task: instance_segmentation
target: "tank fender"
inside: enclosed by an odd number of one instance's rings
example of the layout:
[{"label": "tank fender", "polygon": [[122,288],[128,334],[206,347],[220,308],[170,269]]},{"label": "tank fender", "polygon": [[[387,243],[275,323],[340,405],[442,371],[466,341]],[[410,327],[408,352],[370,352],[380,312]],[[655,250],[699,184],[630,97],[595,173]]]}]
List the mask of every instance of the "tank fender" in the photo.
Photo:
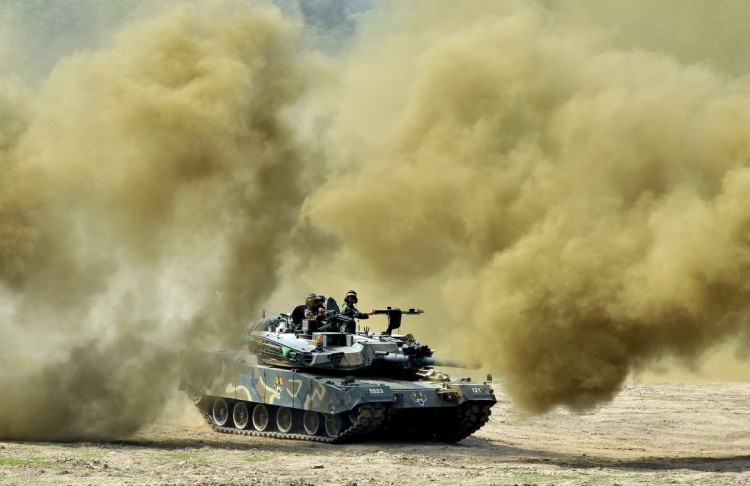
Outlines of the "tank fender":
[{"label": "tank fender", "polygon": [[351,387],[348,391],[348,400],[351,405],[347,409],[351,409],[359,405],[366,403],[393,403],[395,400],[395,396],[393,391],[389,386],[382,384],[362,384]]},{"label": "tank fender", "polygon": [[493,403],[496,402],[494,391],[490,385],[483,383],[446,383],[441,391],[446,396],[443,398],[451,399],[450,395],[451,393],[455,394],[456,405],[469,400],[474,401],[488,401]]}]

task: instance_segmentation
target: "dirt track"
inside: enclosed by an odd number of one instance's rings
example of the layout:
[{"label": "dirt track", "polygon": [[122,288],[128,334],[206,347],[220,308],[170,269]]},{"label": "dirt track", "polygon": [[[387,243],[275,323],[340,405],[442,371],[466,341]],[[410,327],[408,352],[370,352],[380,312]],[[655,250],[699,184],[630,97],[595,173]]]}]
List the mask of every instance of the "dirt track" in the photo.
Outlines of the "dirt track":
[{"label": "dirt track", "polygon": [[250,484],[311,485],[520,484],[750,484],[750,384],[690,384],[640,384],[627,386],[613,403],[582,416],[560,411],[531,419],[523,417],[501,393],[489,424],[472,437],[456,445],[401,443],[374,443],[339,446],[217,434],[203,424],[160,423],[149,427],[131,440],[107,443],[71,443],[65,444],[0,442],[0,484]]}]

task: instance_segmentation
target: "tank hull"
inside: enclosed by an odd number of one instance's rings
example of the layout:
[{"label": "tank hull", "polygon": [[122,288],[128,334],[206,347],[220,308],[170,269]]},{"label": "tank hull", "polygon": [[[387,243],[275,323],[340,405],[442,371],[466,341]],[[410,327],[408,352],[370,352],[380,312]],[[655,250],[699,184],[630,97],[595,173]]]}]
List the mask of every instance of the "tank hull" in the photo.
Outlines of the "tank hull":
[{"label": "tank hull", "polygon": [[[455,442],[471,434],[486,422],[496,398],[490,385],[463,381],[433,381],[426,379],[396,379],[387,377],[326,374],[311,370],[290,369],[259,364],[257,356],[246,351],[215,349],[193,352],[185,356],[181,384],[215,430],[223,432],[331,442],[345,442],[376,438],[408,440],[431,440]],[[256,424],[256,415],[261,417]]]}]

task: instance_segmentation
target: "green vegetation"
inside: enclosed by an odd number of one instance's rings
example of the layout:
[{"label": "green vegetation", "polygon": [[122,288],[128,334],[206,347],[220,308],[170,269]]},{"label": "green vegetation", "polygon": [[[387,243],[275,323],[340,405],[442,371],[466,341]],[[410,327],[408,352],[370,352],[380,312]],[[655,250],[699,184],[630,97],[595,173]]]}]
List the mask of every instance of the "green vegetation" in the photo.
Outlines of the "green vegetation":
[{"label": "green vegetation", "polygon": [[604,484],[610,484],[614,482],[614,478],[609,475],[592,475],[590,476],[586,476],[585,479],[588,484],[595,484],[599,483]]},{"label": "green vegetation", "polygon": [[267,456],[260,455],[256,456],[252,456],[245,458],[245,461],[250,462],[265,462],[271,460],[272,458],[271,456]]},{"label": "green vegetation", "polygon": [[47,466],[54,466],[58,465],[53,461],[50,461],[46,459],[38,457],[22,458],[6,456],[0,456],[0,466],[23,466],[29,464],[35,464]]},{"label": "green vegetation", "polygon": [[78,454],[81,456],[86,458],[99,459],[103,459],[105,455],[103,452],[95,452],[91,451],[93,452],[85,452]]},{"label": "green vegetation", "polygon": [[22,459],[10,457],[0,456],[0,466],[13,466],[24,465],[30,462],[26,459]]},{"label": "green vegetation", "polygon": [[565,475],[543,474],[523,474],[514,476],[512,483],[528,485],[558,484],[563,481],[578,481],[585,478],[577,475]]}]

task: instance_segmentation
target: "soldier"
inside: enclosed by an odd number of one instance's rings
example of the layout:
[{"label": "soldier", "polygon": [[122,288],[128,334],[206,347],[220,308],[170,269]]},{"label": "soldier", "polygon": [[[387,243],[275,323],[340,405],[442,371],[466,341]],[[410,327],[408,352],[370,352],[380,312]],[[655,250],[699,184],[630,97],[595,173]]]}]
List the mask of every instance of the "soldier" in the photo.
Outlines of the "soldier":
[{"label": "soldier", "polygon": [[313,293],[312,293],[307,296],[306,300],[305,319],[316,319],[320,314],[319,296]]},{"label": "soldier", "polygon": [[342,314],[352,318],[364,319],[368,319],[370,315],[374,315],[374,309],[366,313],[359,312],[355,305],[358,301],[357,294],[355,290],[349,290],[345,296],[343,305]]},{"label": "soldier", "polygon": [[318,308],[323,310],[324,312],[326,309],[326,299],[324,295],[318,293],[317,298],[317,304]]}]

